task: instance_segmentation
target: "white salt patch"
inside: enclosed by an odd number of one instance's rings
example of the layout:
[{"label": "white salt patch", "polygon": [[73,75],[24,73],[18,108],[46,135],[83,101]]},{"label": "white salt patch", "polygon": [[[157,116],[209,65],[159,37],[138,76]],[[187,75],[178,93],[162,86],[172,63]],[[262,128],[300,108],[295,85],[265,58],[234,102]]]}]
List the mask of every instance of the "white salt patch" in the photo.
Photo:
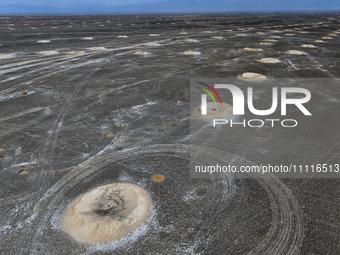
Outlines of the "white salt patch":
[{"label": "white salt patch", "polygon": [[245,73],[238,75],[237,78],[248,81],[259,81],[267,79],[268,78],[264,75],[256,73],[250,72],[245,72]]},{"label": "white salt patch", "polygon": [[280,63],[281,61],[279,59],[273,58],[262,58],[256,61],[259,61],[257,62],[268,63],[272,63],[272,64],[276,63]]},{"label": "white salt patch", "polygon": [[197,51],[185,51],[181,53],[184,55],[200,55],[201,53]]},{"label": "white salt patch", "polygon": [[49,43],[51,41],[49,40],[38,40],[37,43]]},{"label": "white salt patch", "polygon": [[76,55],[83,54],[86,52],[84,51],[67,51],[66,53],[69,55]]},{"label": "white salt patch", "polygon": [[85,37],[81,38],[81,40],[93,40],[95,38],[91,37]]},{"label": "white salt patch", "polygon": [[87,48],[87,50],[95,51],[106,50],[106,48],[104,47],[89,47],[91,48]]},{"label": "white salt patch", "polygon": [[50,50],[48,51],[40,51],[39,53],[43,55],[53,55],[58,54],[58,51]]},{"label": "white salt patch", "polygon": [[273,43],[267,42],[262,42],[258,44],[262,45],[273,45]]},{"label": "white salt patch", "polygon": [[194,39],[186,39],[185,42],[198,42],[198,40]]},{"label": "white salt patch", "polygon": [[0,54],[0,59],[7,58],[11,58],[17,56],[13,53],[9,53],[11,54]]},{"label": "white salt patch", "polygon": [[252,48],[246,47],[241,50],[245,51],[254,52],[260,52],[264,50],[260,48]]},{"label": "white salt patch", "polygon": [[137,51],[133,53],[136,55],[148,55],[149,53],[150,52],[142,51]]},{"label": "white salt patch", "polygon": [[305,52],[296,50],[288,50],[284,52],[287,54],[296,55],[300,55],[307,54]]},{"label": "white salt patch", "polygon": [[128,36],[126,35],[118,35],[117,38],[128,38]]},{"label": "white salt patch", "polygon": [[303,44],[301,45],[300,46],[300,47],[307,48],[315,48],[317,47],[311,44]]},{"label": "white salt patch", "polygon": [[221,36],[214,36],[211,38],[216,39],[220,40],[224,38]]},{"label": "white salt patch", "polygon": [[153,37],[157,37],[161,35],[157,34],[149,34],[149,36]]}]

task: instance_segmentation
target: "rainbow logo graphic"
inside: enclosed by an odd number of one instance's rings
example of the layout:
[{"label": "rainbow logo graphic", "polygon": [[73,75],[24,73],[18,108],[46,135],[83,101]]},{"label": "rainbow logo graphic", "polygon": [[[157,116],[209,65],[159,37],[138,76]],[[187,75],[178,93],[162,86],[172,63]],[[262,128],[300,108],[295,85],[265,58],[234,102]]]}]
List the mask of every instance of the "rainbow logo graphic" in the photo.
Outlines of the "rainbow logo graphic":
[{"label": "rainbow logo graphic", "polygon": [[[211,90],[217,97],[222,107],[222,102],[220,97],[216,90],[211,86],[207,84],[200,82],[196,82],[199,84],[203,85]],[[211,97],[215,104],[216,106],[217,104],[217,103],[212,93],[206,89],[200,87],[196,87],[199,89],[205,92]]]}]

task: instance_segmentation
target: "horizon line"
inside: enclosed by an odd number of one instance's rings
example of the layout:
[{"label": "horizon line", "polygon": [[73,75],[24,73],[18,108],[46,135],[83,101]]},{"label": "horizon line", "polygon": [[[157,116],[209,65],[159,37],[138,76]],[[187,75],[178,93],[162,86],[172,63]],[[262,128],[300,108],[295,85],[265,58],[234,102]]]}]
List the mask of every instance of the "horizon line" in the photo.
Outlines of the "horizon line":
[{"label": "horizon line", "polygon": [[216,11],[194,12],[110,12],[106,13],[102,12],[98,13],[94,12],[73,12],[57,13],[53,12],[29,13],[1,13],[0,11],[0,16],[22,16],[26,15],[37,16],[42,16],[46,15],[53,16],[77,16],[84,15],[95,16],[132,15],[217,15],[246,14],[244,15],[251,14],[269,14],[267,15],[274,14],[336,14],[340,12],[340,8],[338,9],[334,10],[279,10],[257,11],[219,11],[221,12]]}]

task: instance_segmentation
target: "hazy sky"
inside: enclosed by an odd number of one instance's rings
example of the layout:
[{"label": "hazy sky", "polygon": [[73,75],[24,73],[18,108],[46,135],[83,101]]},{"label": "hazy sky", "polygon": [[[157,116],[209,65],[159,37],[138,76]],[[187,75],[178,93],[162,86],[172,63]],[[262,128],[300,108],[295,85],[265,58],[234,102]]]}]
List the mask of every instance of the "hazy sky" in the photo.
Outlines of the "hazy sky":
[{"label": "hazy sky", "polygon": [[76,12],[84,13],[89,12],[118,12],[122,13],[127,12],[146,12],[150,11],[155,12],[183,13],[198,12],[229,12],[274,11],[291,11],[336,10],[340,10],[340,0],[0,0],[0,13],[22,13],[67,12],[71,13]]}]

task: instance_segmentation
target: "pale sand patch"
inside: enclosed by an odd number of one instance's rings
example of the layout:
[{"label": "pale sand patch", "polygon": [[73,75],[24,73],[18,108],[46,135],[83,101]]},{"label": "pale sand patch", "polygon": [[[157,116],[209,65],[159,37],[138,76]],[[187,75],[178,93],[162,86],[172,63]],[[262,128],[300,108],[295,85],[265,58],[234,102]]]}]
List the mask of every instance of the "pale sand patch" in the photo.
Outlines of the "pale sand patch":
[{"label": "pale sand patch", "polygon": [[202,52],[194,51],[185,51],[181,53],[184,55],[200,55],[201,53]]},{"label": "pale sand patch", "polygon": [[203,31],[200,33],[206,33],[204,34],[212,33],[212,31]]},{"label": "pale sand patch", "polygon": [[150,52],[142,51],[137,51],[132,54],[139,55],[148,55],[149,53]]},{"label": "pale sand patch", "polygon": [[38,40],[37,43],[50,43],[52,41],[48,40]]},{"label": "pale sand patch", "polygon": [[273,36],[270,37],[272,38],[276,38],[277,39],[282,37],[280,36],[273,35]]},{"label": "pale sand patch", "polygon": [[245,73],[238,75],[237,78],[240,79],[247,81],[261,81],[267,79],[267,76],[261,74],[250,72],[245,72]]},{"label": "pale sand patch", "polygon": [[276,63],[280,63],[281,61],[279,59],[273,58],[262,58],[256,61],[259,61],[257,62],[268,63],[272,63],[272,64]]},{"label": "pale sand patch", "polygon": [[321,37],[321,39],[328,40],[332,39],[334,38],[327,36],[323,36],[325,37]]},{"label": "pale sand patch", "polygon": [[287,54],[296,55],[300,55],[307,54],[305,52],[296,50],[288,50],[284,52]]},{"label": "pale sand patch", "polygon": [[260,42],[259,45],[273,45],[273,43],[267,42]]},{"label": "pale sand patch", "polygon": [[256,32],[256,34],[261,34],[261,35],[266,33],[262,32]]},{"label": "pale sand patch", "polygon": [[107,243],[117,241],[133,232],[142,225],[145,220],[149,217],[152,207],[152,201],[150,196],[144,189],[137,185],[128,183],[114,183],[95,188],[79,196],[67,206],[62,216],[61,223],[62,228],[75,239],[80,242],[92,244]]},{"label": "pale sand patch", "polygon": [[220,40],[224,38],[221,36],[214,36],[211,38],[216,39]]},{"label": "pale sand patch", "polygon": [[313,42],[318,43],[324,43],[326,41],[320,40],[313,40]]},{"label": "pale sand patch", "polygon": [[91,37],[85,37],[81,38],[81,40],[93,40],[95,38]]},{"label": "pale sand patch", "polygon": [[277,40],[273,39],[266,39],[263,41],[268,42],[277,42]]},{"label": "pale sand patch", "polygon": [[89,50],[94,51],[107,50],[105,47],[90,47],[86,49]]},{"label": "pale sand patch", "polygon": [[198,42],[198,40],[194,39],[186,39],[185,42]]},{"label": "pale sand patch", "polygon": [[150,37],[157,37],[161,35],[158,34],[149,34]]},{"label": "pale sand patch", "polygon": [[189,33],[185,32],[181,32],[178,34],[183,35],[187,35]]},{"label": "pale sand patch", "polygon": [[305,34],[309,33],[306,31],[297,31],[297,33]]},{"label": "pale sand patch", "polygon": [[317,47],[311,44],[303,44],[301,45],[300,46],[300,47],[307,48],[317,48]]},{"label": "pale sand patch", "polygon": [[11,58],[17,56],[13,53],[8,53],[10,54],[0,54],[0,59],[7,58]]},{"label": "pale sand patch", "polygon": [[328,36],[337,36],[337,34],[335,33],[332,33],[328,34]]},{"label": "pale sand patch", "polygon": [[233,113],[233,108],[232,106],[228,104],[223,102],[221,107],[221,105],[219,103],[215,105],[215,103],[211,102],[207,102],[207,115],[202,115],[201,112],[201,106],[196,107],[194,110],[194,114],[195,116],[206,120],[221,119],[228,119]]},{"label": "pale sand patch", "polygon": [[66,54],[71,55],[77,55],[84,54],[87,52],[83,51],[67,51]]},{"label": "pale sand patch", "polygon": [[237,36],[241,36],[242,37],[247,36],[247,34],[243,33],[239,33],[235,35]]},{"label": "pale sand patch", "polygon": [[46,51],[39,51],[40,54],[45,55],[53,55],[58,54],[58,51],[53,50],[50,50]]},{"label": "pale sand patch", "polygon": [[260,48],[252,48],[246,47],[242,49],[243,51],[252,52],[261,52],[264,50]]}]

